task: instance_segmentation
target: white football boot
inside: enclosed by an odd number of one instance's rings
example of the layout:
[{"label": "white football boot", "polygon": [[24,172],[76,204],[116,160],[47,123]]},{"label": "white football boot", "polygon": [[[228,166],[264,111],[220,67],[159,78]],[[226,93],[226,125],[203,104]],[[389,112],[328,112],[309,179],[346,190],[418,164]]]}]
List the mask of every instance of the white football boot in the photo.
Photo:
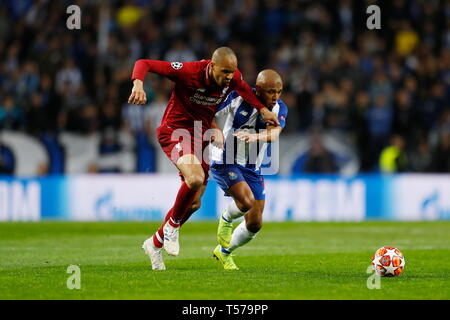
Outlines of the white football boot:
[{"label": "white football boot", "polygon": [[169,224],[169,221],[167,221],[163,228],[164,240],[163,238],[164,244],[164,248],[168,254],[174,256],[178,256],[179,252],[179,231],[180,227],[174,227]]},{"label": "white football boot", "polygon": [[154,245],[152,237],[148,238],[150,239],[145,240],[142,246],[142,247],[147,255],[149,256],[153,270],[166,270],[162,255],[162,248],[159,248]]}]

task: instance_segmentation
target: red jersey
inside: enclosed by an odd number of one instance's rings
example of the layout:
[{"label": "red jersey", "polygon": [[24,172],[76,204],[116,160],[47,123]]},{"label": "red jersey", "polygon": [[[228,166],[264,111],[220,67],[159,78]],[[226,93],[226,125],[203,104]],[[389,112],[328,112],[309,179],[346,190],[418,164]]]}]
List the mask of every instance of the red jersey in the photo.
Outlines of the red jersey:
[{"label": "red jersey", "polygon": [[194,130],[194,121],[202,121],[202,133],[211,127],[211,123],[219,106],[225,99],[231,90],[236,90],[242,98],[252,106],[258,109],[265,107],[254,94],[251,88],[243,79],[240,71],[236,70],[231,81],[228,86],[220,87],[216,84],[214,80],[209,78],[209,65],[212,60],[205,60],[189,62],[171,62],[142,59],[136,61],[133,71],[132,79],[139,79],[143,81],[147,72],[155,73],[166,77],[175,82],[175,86],[173,90],[162,120],[161,124],[173,128],[184,128],[190,130]]}]

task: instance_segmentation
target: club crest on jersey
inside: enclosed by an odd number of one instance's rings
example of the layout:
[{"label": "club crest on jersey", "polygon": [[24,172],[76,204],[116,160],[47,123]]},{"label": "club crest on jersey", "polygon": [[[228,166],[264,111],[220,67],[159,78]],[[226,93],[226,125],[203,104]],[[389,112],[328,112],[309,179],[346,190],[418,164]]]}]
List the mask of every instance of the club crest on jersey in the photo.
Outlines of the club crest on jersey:
[{"label": "club crest on jersey", "polygon": [[248,112],[244,110],[240,112],[241,115],[246,116],[248,115]]},{"label": "club crest on jersey", "polygon": [[175,70],[178,70],[182,68],[183,66],[184,65],[180,62],[172,62],[171,65]]},{"label": "club crest on jersey", "polygon": [[228,172],[230,180],[235,180],[237,178],[237,174],[234,172],[230,171],[229,174]]}]

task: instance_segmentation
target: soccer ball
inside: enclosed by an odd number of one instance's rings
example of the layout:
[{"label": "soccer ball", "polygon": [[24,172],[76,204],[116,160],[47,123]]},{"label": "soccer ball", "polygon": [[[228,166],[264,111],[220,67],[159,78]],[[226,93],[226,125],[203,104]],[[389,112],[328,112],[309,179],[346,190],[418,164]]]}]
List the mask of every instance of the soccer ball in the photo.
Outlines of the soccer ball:
[{"label": "soccer ball", "polygon": [[374,254],[372,258],[372,267],[375,272],[380,276],[392,277],[400,275],[403,272],[405,264],[405,259],[399,249],[392,247],[386,246],[378,249]]}]

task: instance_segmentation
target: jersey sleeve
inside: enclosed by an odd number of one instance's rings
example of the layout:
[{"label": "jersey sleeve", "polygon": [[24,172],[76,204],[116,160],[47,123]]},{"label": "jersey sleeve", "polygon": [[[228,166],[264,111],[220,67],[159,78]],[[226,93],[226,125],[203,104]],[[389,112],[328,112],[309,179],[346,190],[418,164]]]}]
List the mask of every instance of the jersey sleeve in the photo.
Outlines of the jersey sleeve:
[{"label": "jersey sleeve", "polygon": [[278,101],[279,106],[278,119],[280,125],[283,129],[285,126],[286,120],[288,112],[288,109],[285,103],[280,99]]},{"label": "jersey sleeve", "polygon": [[148,72],[155,73],[168,78],[173,81],[176,81],[184,78],[193,72],[195,68],[195,62],[173,62],[154,60],[144,59],[140,59],[135,62],[131,79],[138,79],[144,82],[144,78]]},{"label": "jersey sleeve", "polygon": [[258,100],[258,99],[254,93],[249,85],[243,80],[241,72],[238,70],[236,70],[233,80],[235,84],[235,89],[240,96],[249,104],[253,107],[259,110],[266,107]]}]

